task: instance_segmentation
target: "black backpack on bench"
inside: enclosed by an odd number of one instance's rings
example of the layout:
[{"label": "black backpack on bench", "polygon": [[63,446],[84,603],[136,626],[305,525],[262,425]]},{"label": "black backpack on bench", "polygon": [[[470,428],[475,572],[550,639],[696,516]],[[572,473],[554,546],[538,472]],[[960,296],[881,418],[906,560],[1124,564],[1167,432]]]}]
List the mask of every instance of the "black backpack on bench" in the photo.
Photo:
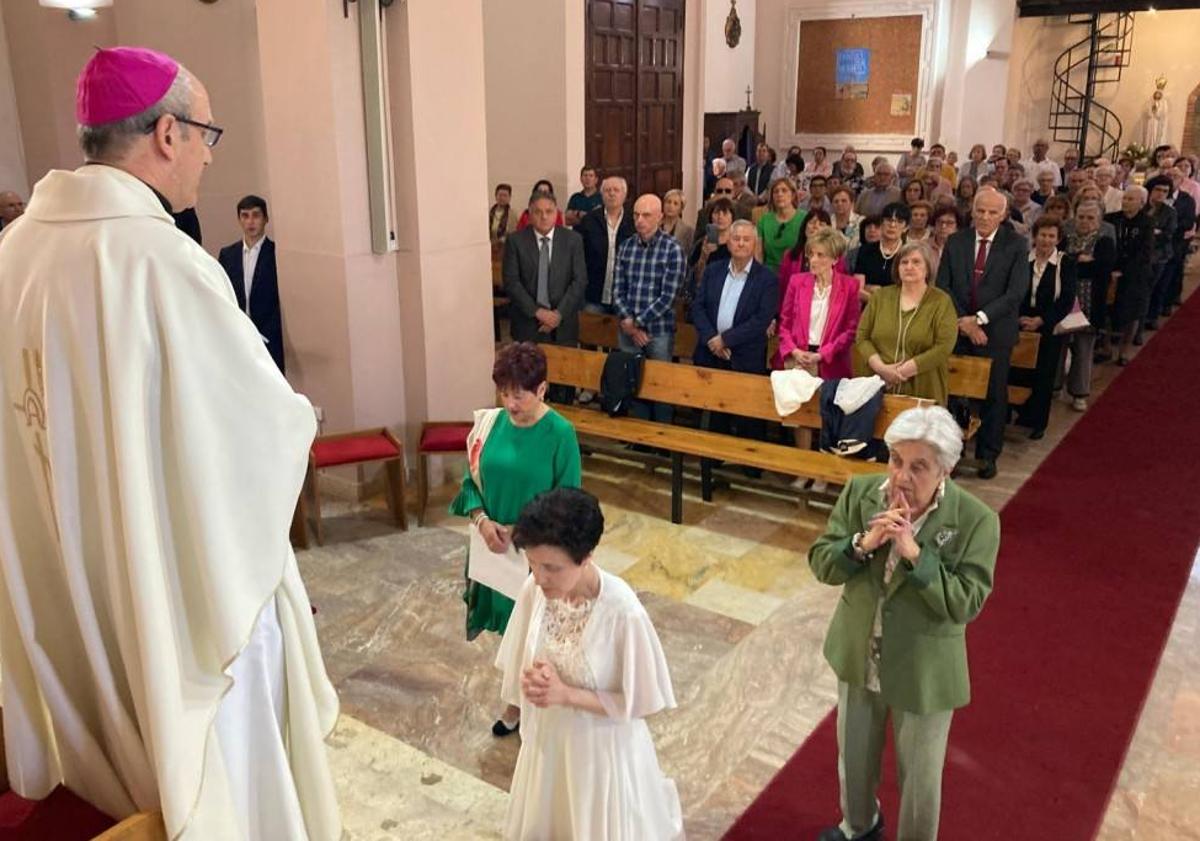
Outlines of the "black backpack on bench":
[{"label": "black backpack on bench", "polygon": [[615,350],[608,354],[603,369],[600,390],[600,404],[603,411],[614,417],[626,414],[631,400],[636,396],[640,385],[645,358],[644,354]]}]

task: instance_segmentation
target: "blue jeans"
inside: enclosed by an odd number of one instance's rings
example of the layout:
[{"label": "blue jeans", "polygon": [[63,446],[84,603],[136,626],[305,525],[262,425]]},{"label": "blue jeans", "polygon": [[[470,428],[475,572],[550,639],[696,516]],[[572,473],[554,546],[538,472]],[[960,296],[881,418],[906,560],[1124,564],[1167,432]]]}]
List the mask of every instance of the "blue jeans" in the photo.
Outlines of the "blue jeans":
[{"label": "blue jeans", "polygon": [[[638,348],[629,336],[622,331],[618,333],[619,350],[635,353],[641,351],[648,359],[671,362],[674,340],[674,332],[653,336],[644,348]],[[673,405],[653,401],[635,400],[630,405],[630,415],[635,418],[650,419],[662,423],[671,423],[673,414]]]}]

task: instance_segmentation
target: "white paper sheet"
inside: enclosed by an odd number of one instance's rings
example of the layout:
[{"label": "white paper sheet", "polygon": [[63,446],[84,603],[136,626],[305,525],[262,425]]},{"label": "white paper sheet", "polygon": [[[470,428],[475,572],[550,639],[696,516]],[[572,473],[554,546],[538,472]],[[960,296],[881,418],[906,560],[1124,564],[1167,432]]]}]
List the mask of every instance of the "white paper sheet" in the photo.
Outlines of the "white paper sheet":
[{"label": "white paper sheet", "polygon": [[470,579],[493,589],[515,601],[529,573],[527,561],[523,554],[510,544],[507,551],[500,555],[490,550],[477,527],[473,523],[470,527],[468,574]]}]

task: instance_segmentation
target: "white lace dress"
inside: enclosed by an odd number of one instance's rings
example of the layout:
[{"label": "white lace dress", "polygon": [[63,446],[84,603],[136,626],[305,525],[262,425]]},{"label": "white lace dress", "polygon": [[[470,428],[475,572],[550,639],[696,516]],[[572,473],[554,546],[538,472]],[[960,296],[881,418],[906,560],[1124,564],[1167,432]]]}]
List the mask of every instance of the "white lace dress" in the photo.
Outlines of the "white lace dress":
[{"label": "white lace dress", "polygon": [[[601,571],[601,589],[597,599],[576,605],[546,600],[530,576],[517,600],[495,664],[503,671],[502,700],[521,706],[521,748],[512,782],[506,834],[508,838],[535,841],[668,841],[684,837],[676,785],[662,774],[645,717],[675,704],[666,663],[650,618],[627,583]],[[565,684],[595,690],[608,715],[602,716],[568,707],[535,708],[520,692],[521,672],[537,658],[552,662]]]}]

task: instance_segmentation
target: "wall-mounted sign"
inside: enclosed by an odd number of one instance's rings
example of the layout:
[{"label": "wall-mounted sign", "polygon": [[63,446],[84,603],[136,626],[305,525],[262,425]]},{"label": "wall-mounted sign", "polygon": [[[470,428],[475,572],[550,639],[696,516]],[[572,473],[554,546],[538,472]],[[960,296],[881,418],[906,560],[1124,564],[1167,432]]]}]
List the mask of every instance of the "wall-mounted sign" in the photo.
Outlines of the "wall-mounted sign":
[{"label": "wall-mounted sign", "polygon": [[836,49],[835,99],[866,99],[868,95],[869,67],[870,63],[870,50],[865,48]]},{"label": "wall-mounted sign", "polygon": [[891,97],[890,110],[890,115],[904,117],[912,115],[912,94],[893,94]]}]

